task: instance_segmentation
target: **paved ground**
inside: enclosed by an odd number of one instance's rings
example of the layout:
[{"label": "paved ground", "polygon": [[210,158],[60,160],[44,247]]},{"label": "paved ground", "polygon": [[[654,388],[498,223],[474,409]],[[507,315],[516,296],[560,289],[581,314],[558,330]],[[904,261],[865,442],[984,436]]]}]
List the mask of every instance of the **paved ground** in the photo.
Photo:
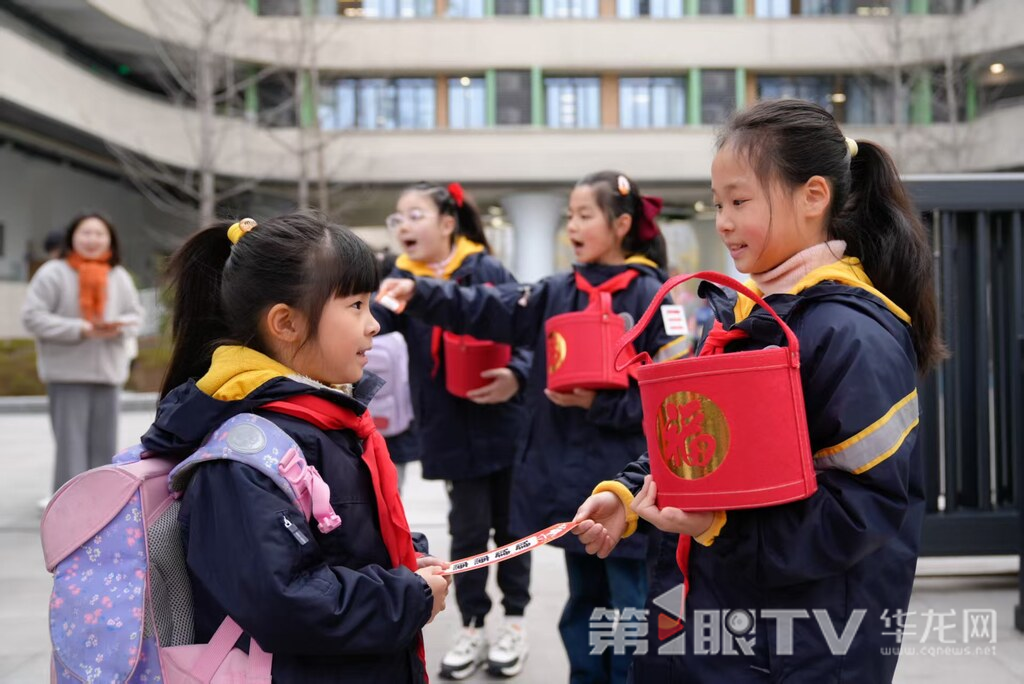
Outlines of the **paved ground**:
[{"label": "paved ground", "polygon": [[[43,566],[38,536],[39,513],[35,501],[47,494],[52,458],[52,444],[46,414],[38,412],[0,413],[4,474],[0,481],[0,547],[3,559],[0,570],[0,682],[16,684],[46,682],[48,673],[47,599],[51,581]],[[1013,611],[1017,598],[1015,574],[966,577],[919,577],[911,604],[907,648],[897,672],[896,682],[1013,684],[1024,681],[1024,636],[1013,630]],[[568,680],[568,667],[557,631],[557,619],[567,591],[561,551],[544,548],[535,552],[532,592],[535,598],[527,612],[531,652],[525,671],[517,680],[529,684],[554,684]],[[439,556],[447,551],[446,499],[441,483],[422,481],[417,468],[411,467],[405,491],[406,505],[413,527],[426,533]],[[430,666],[435,668],[459,622],[452,597],[447,611],[426,629],[427,656]],[[150,414],[135,409],[122,415],[121,444],[133,444],[148,425]],[[996,616],[995,643],[991,643],[990,632],[964,639],[963,629],[969,618],[968,610]],[[984,568],[1010,564],[998,561],[976,563]],[[484,674],[477,673],[469,682],[493,681]],[[926,561],[924,570],[952,567]]]}]

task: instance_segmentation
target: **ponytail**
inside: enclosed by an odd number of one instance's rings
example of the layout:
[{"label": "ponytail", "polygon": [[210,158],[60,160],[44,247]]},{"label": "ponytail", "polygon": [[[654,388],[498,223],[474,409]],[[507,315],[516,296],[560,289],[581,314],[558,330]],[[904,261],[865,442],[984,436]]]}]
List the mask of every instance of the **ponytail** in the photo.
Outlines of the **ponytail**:
[{"label": "ponytail", "polygon": [[794,189],[816,175],[828,180],[833,195],[827,223],[828,238],[847,241],[847,254],[859,258],[872,283],[911,317],[911,332],[920,374],[928,372],[946,353],[939,334],[937,302],[934,290],[932,253],[925,229],[907,194],[891,157],[878,145],[865,141],[847,141],[831,114],[816,104],[798,99],[764,100],[734,115],[718,137],[717,149],[727,146],[747,158],[755,175],[767,190],[772,182]]},{"label": "ponytail", "polygon": [[428,196],[437,208],[440,215],[446,215],[454,217],[456,222],[455,236],[461,236],[484,247],[487,254],[492,252],[484,230],[483,222],[480,212],[472,200],[468,197],[460,184],[454,182],[446,186],[425,182],[419,182],[406,188],[403,192],[417,192]]},{"label": "ponytail", "polygon": [[857,140],[857,153],[850,162],[851,178],[850,193],[844,208],[832,222],[830,229],[831,237],[847,241],[847,253],[860,258],[866,272],[877,288],[910,315],[912,322],[912,335],[920,369],[923,374],[944,357],[945,350],[938,333],[938,315],[933,279],[933,261],[932,250],[923,225],[913,206],[890,155],[876,143]]},{"label": "ponytail", "polygon": [[166,396],[172,389],[194,377],[202,376],[209,367],[214,346],[217,341],[229,337],[229,331],[221,303],[221,284],[224,267],[231,253],[232,244],[226,235],[230,222],[223,221],[206,228],[189,239],[170,259],[167,270],[173,294],[172,332],[173,346],[170,362],[161,389],[161,397]]}]

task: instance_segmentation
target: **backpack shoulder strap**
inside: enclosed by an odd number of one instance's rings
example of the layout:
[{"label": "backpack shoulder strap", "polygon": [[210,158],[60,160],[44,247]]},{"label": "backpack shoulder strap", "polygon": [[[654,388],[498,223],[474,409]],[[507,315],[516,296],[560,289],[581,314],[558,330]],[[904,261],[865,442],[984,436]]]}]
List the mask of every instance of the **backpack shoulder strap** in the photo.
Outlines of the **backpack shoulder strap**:
[{"label": "backpack shoulder strap", "polygon": [[170,491],[179,495],[186,489],[196,467],[207,462],[217,460],[233,460],[253,467],[271,479],[302,512],[306,519],[314,518],[321,532],[326,533],[338,527],[342,522],[330,505],[330,490],[314,467],[308,465],[295,440],[270,420],[250,413],[243,413],[233,417],[214,430],[202,446],[172,470],[168,482]]}]

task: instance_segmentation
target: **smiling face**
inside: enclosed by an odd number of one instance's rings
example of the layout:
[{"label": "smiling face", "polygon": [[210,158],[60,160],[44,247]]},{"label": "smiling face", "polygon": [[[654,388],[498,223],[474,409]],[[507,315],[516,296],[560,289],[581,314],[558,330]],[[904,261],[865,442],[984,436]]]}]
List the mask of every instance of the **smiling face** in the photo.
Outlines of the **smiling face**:
[{"label": "smiling face", "polygon": [[110,229],[104,221],[95,217],[90,217],[80,221],[73,231],[71,241],[73,251],[87,259],[96,259],[109,250],[112,242]]},{"label": "smiling face", "polygon": [[581,185],[574,188],[570,196],[567,232],[577,262],[582,263],[609,264],[620,264],[624,262],[625,256],[622,247],[623,240],[631,225],[631,219],[628,215],[620,216],[610,226],[607,215],[598,203],[595,189],[591,186]]},{"label": "smiling face", "polygon": [[321,314],[316,336],[296,351],[291,361],[291,367],[301,374],[327,384],[355,383],[362,377],[363,369],[367,362],[366,351],[372,347],[372,339],[380,331],[380,325],[371,315],[369,303],[370,293],[342,297],[335,297],[328,301]]},{"label": "smiling face", "polygon": [[[763,273],[777,266],[800,251],[825,240],[820,193],[821,177],[813,177],[807,184],[789,191],[776,181],[766,185],[756,175],[747,158],[727,144],[717,153],[712,165],[712,189],[716,210],[716,229],[739,272],[751,274]],[[807,198],[809,189],[813,189],[813,197]],[[827,209],[827,195],[824,200]]]},{"label": "smiling face", "polygon": [[388,221],[393,233],[410,259],[426,263],[436,263],[444,260],[450,254],[452,245],[452,236],[455,230],[455,220],[453,216],[440,215],[437,205],[425,192],[410,191],[403,194],[399,199],[396,206],[396,213],[389,216]]}]

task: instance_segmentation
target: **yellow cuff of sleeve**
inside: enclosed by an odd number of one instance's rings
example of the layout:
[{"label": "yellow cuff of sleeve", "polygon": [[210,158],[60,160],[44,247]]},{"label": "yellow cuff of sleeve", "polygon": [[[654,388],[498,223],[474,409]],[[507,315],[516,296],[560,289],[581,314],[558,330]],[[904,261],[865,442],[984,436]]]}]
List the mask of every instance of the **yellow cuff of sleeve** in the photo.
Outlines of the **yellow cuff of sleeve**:
[{"label": "yellow cuff of sleeve", "polygon": [[607,491],[614,493],[622,502],[626,516],[626,528],[622,538],[630,537],[636,530],[638,522],[638,517],[636,513],[629,508],[634,498],[634,497],[627,487],[616,481],[605,481],[598,484],[594,489],[592,494],[596,494]]},{"label": "yellow cuff of sleeve", "polygon": [[697,543],[706,546],[712,545],[726,523],[727,517],[725,511],[715,511],[713,520],[709,528],[700,535],[694,538]]}]

